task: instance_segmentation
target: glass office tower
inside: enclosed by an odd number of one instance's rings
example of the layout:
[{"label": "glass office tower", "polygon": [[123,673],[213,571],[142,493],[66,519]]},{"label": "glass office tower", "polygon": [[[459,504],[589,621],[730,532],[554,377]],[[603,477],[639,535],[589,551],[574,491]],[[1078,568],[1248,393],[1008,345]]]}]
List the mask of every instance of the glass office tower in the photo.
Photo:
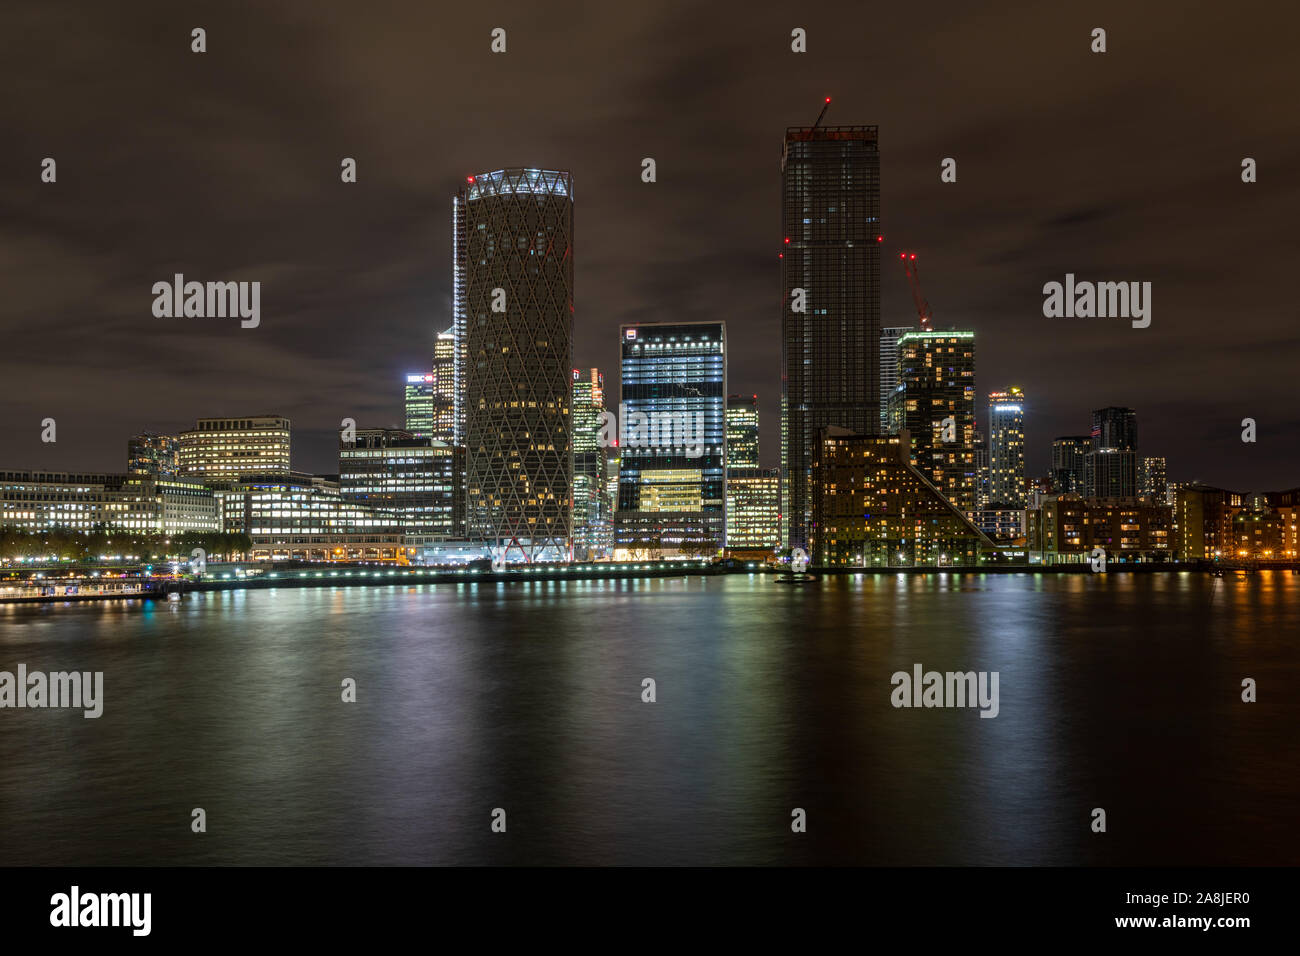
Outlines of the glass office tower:
[{"label": "glass office tower", "polygon": [[575,560],[592,560],[607,556],[613,543],[612,507],[607,494],[609,449],[600,442],[602,418],[605,408],[603,376],[597,368],[584,370],[572,369],[573,395],[572,401],[574,470],[573,531]]},{"label": "glass office tower", "polygon": [[757,396],[730,395],[727,400],[726,421],[727,451],[727,468],[732,469],[753,469],[759,467],[759,418]]},{"label": "glass office tower", "polygon": [[616,557],[629,559],[713,554],[724,545],[726,488],[726,364],[725,325],[720,322],[642,324],[622,327],[622,397],[619,420],[620,481],[616,530]]}]

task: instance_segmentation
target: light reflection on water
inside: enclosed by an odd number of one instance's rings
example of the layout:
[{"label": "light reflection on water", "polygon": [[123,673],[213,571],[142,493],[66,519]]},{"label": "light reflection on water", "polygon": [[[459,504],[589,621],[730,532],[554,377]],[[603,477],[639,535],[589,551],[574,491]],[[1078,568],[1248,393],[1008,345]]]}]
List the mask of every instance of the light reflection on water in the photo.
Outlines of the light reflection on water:
[{"label": "light reflection on water", "polygon": [[[475,863],[1294,864],[1300,861],[1293,820],[1300,790],[1296,760],[1300,578],[1270,572],[1222,581],[1195,574],[845,576],[791,588],[764,576],[289,589],[189,595],[183,603],[0,607],[0,669],[105,671],[105,716],[87,721],[79,713],[0,709],[0,864]],[[1000,672],[1000,716],[981,720],[974,709],[893,709],[889,675],[919,663],[927,670]],[[1259,703],[1240,702],[1240,680],[1258,680]],[[507,809],[507,835],[489,832],[492,808]],[[190,833],[191,808],[207,810],[208,833]],[[807,810],[808,833],[790,833],[791,808]],[[1107,809],[1109,833],[1090,832],[1090,811]],[[358,703],[340,702],[343,678],[357,680]],[[656,679],[657,702],[641,703],[642,678]]]}]

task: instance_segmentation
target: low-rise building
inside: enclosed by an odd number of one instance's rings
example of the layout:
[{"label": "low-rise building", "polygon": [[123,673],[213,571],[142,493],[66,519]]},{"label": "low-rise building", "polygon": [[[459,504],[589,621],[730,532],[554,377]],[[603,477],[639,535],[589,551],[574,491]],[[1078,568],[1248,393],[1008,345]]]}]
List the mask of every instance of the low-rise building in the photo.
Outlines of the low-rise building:
[{"label": "low-rise building", "polygon": [[1026,509],[1009,506],[999,506],[995,504],[990,504],[970,514],[973,524],[995,541],[1004,542],[1024,541],[1026,525]]},{"label": "low-rise building", "polygon": [[390,561],[409,563],[416,546],[407,544],[400,514],[349,500],[327,484],[298,476],[245,476],[222,491],[223,523],[226,533],[246,533],[252,540],[252,560],[354,561]]},{"label": "low-rise building", "polygon": [[994,550],[996,545],[941,493],[910,461],[911,437],[907,430],[888,436],[862,436],[834,426],[819,431],[814,447],[811,488],[813,503],[809,553],[813,564],[825,567],[954,567],[979,565],[983,555]]},{"label": "low-rise building", "polygon": [[57,529],[86,533],[98,530],[127,531],[142,534],[178,535],[187,531],[221,531],[217,500],[212,491],[197,481],[137,474],[0,471],[0,526],[34,534]]},{"label": "low-rise building", "polygon": [[1115,498],[1085,498],[1071,493],[1043,501],[1030,525],[1029,546],[1044,564],[1088,562],[1094,549],[1104,549],[1108,561],[1163,562],[1174,560],[1176,549],[1172,531],[1173,519],[1172,509],[1164,503],[1142,496]]}]

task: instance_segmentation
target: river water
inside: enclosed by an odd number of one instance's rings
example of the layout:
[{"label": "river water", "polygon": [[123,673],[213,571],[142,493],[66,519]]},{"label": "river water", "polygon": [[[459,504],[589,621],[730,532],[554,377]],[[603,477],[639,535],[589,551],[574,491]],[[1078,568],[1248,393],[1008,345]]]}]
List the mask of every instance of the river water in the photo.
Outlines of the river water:
[{"label": "river water", "polygon": [[[1270,571],[1232,580],[1193,574],[843,576],[795,587],[758,575],[637,580],[281,589],[188,595],[180,606],[143,602],[0,608],[0,671],[103,671],[104,713],[94,720],[72,710],[0,709],[0,864],[1300,864],[1300,577]],[[891,674],[924,670],[998,672],[999,708],[992,720],[971,708],[894,708]],[[1242,702],[1242,679],[1257,681],[1258,702]],[[1106,833],[1092,832],[1093,808],[1106,810]],[[193,809],[205,810],[206,833],[191,832]],[[806,833],[791,832],[794,809],[806,813]],[[356,681],[356,702],[342,702],[344,679]],[[506,833],[491,831],[495,808],[505,811]],[[642,702],[644,678],[655,680],[655,702]]]}]

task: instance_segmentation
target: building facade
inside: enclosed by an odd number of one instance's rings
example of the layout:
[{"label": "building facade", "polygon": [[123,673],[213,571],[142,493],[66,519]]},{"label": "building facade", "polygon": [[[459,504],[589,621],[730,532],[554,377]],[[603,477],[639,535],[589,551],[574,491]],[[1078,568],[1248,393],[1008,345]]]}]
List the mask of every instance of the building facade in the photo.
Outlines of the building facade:
[{"label": "building facade", "polygon": [[602,417],[606,410],[603,376],[597,368],[584,370],[572,369],[573,458],[573,532],[575,560],[588,561],[606,557],[611,553],[613,544],[613,512],[611,500],[608,496],[609,448],[601,439]]},{"label": "building facade", "polygon": [[1162,502],[1166,501],[1168,494],[1167,464],[1164,457],[1142,457],[1139,471],[1140,483],[1139,492]]},{"label": "building facade", "polygon": [[174,436],[160,435],[147,432],[131,437],[128,441],[127,456],[127,473],[163,478],[176,477],[179,473],[179,440]]},{"label": "building facade", "polygon": [[1094,411],[1089,450],[1084,460],[1086,498],[1131,498],[1139,493],[1136,416],[1132,408],[1108,407]]},{"label": "building facade", "polygon": [[454,201],[455,311],[463,394],[467,467],[467,520],[469,537],[488,542],[508,558],[559,560],[571,557],[573,478],[571,402],[571,349],[573,322],[573,182],[569,172],[512,167],[469,177]]},{"label": "building facade", "polygon": [[197,420],[195,428],[181,433],[179,437],[179,471],[182,476],[208,482],[232,481],[246,474],[288,474],[290,470],[290,421],[283,416],[267,415],[236,418],[205,418]]},{"label": "building facade", "polygon": [[1030,546],[1045,564],[1088,562],[1095,548],[1104,549],[1108,562],[1167,562],[1175,559],[1177,549],[1173,526],[1173,511],[1169,506],[1141,497],[1090,499],[1071,494],[1045,500],[1033,516]]},{"label": "building facade", "polygon": [[1050,475],[1054,490],[1061,494],[1076,494],[1082,496],[1086,491],[1085,468],[1085,458],[1091,448],[1092,439],[1088,436],[1063,436],[1052,440],[1052,466]]},{"label": "building facade", "polygon": [[101,530],[151,534],[178,535],[188,531],[211,532],[222,531],[217,501],[212,491],[199,481],[135,474],[75,473],[23,471],[0,471],[0,526],[26,533],[39,533],[59,529],[82,533]]},{"label": "building facade", "polygon": [[461,445],[457,438],[456,350],[457,344],[456,326],[451,327],[436,336],[432,373],[432,391],[431,438],[449,445]]},{"label": "building facade", "polygon": [[786,129],[780,165],[782,197],[781,277],[782,287],[782,512],[789,546],[805,546],[811,511],[811,468],[817,432],[826,425],[842,426],[857,434],[874,434],[880,430],[880,199],[880,159],[876,126],[819,126]]},{"label": "building facade", "polygon": [[974,511],[970,516],[972,523],[990,538],[997,542],[1017,542],[1026,536],[1026,509],[1019,509],[1008,507],[989,506]]},{"label": "building facade", "polygon": [[1177,489],[1174,508],[1177,519],[1179,561],[1247,562],[1294,561],[1300,556],[1300,489],[1262,493],[1242,493],[1201,485],[1187,485]]},{"label": "building facade", "polygon": [[434,372],[425,372],[407,373],[405,377],[404,406],[405,430],[417,438],[428,439],[432,437],[434,428]]},{"label": "building facade", "polygon": [[779,547],[780,469],[736,468],[727,470],[726,545],[729,552],[763,552],[765,557]]},{"label": "building facade", "polygon": [[889,401],[898,383],[898,339],[903,335],[914,330],[912,326],[906,327],[887,327],[883,329],[880,338],[880,433],[885,434],[890,432]]},{"label": "building facade", "polygon": [[987,508],[991,500],[990,491],[990,460],[988,440],[985,432],[976,429],[973,440],[973,456],[975,480],[975,492],[974,497],[976,510]]},{"label": "building facade", "polygon": [[989,400],[988,456],[989,460],[989,504],[1012,509],[1023,509],[1028,505],[1025,472],[1025,396],[1020,388],[1013,386],[1005,390],[991,393]]},{"label": "building facade", "polygon": [[759,468],[759,416],[757,396],[730,395],[727,400],[726,424],[727,469],[750,469]]},{"label": "building facade", "polygon": [[345,498],[337,488],[308,476],[292,475],[249,476],[233,483],[221,495],[223,531],[248,534],[253,543],[250,558],[260,561],[290,560],[331,562],[352,561],[376,561],[409,563],[413,549],[408,549],[400,515]]},{"label": "building facade", "polygon": [[861,436],[833,427],[822,430],[813,467],[814,510],[811,557],[814,564],[829,567],[975,567],[995,545],[910,462],[910,437],[906,433],[884,436]]},{"label": "building facade", "polygon": [[890,432],[897,435],[905,431],[911,436],[911,463],[960,510],[973,512],[976,502],[975,432],[976,428],[975,351],[974,332],[950,330],[910,332],[899,338],[899,381],[890,400]]},{"label": "building facade", "polygon": [[429,438],[418,438],[408,431],[382,428],[356,429],[353,438],[339,438],[339,492],[344,500],[364,504],[376,510],[394,514],[399,520],[402,531],[409,535],[453,537],[460,533],[455,524],[459,456],[455,448]]},{"label": "building facade", "polygon": [[622,327],[621,399],[618,443],[620,456],[618,507],[616,515],[616,558],[630,559],[713,553],[724,546],[726,529],[726,327],[720,322],[642,324]]}]

